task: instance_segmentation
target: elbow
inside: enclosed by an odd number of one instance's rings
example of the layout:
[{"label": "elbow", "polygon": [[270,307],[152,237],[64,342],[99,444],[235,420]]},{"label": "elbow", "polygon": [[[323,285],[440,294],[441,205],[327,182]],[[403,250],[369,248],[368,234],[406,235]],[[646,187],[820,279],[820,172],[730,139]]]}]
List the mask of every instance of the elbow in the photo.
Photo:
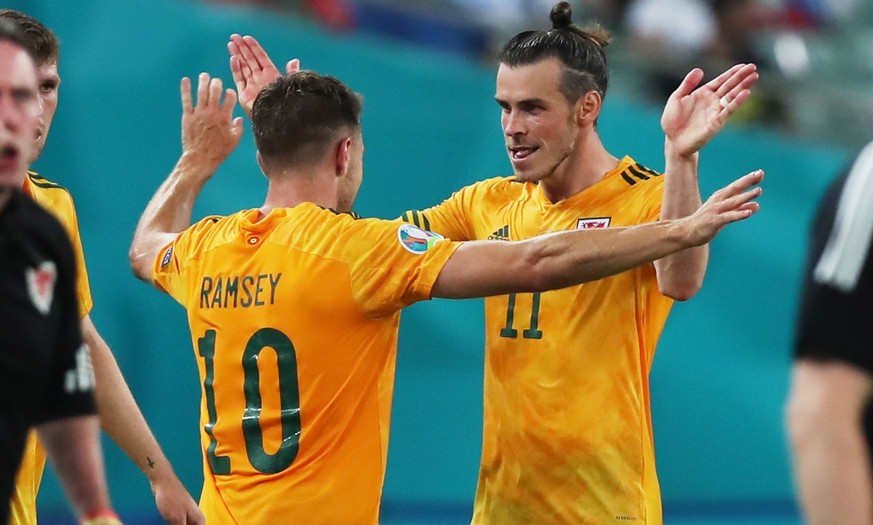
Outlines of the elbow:
[{"label": "elbow", "polygon": [[686,280],[688,281],[683,281],[667,283],[659,283],[659,287],[660,293],[676,301],[684,302],[694,297],[699,292],[702,287],[702,280]]},{"label": "elbow", "polygon": [[151,262],[144,252],[142,250],[138,250],[136,244],[133,244],[128,252],[129,262],[133,274],[139,279],[148,282],[150,281],[151,273]]}]

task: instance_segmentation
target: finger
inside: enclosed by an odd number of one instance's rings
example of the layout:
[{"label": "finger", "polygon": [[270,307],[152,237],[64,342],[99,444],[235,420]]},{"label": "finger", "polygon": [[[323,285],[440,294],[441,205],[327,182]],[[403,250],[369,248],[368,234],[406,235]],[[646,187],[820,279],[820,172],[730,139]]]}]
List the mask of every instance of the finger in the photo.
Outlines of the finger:
[{"label": "finger", "polygon": [[227,118],[230,118],[232,114],[238,98],[235,90],[231,89],[226,89],[224,100],[221,106],[221,111],[225,114]]},{"label": "finger", "polygon": [[198,78],[197,99],[197,104],[200,106],[208,105],[208,89],[210,77],[206,72],[200,73]]},{"label": "finger", "polygon": [[722,224],[726,225],[732,223],[741,221],[747,219],[757,212],[757,209],[754,210],[750,209],[742,209],[740,210],[734,210],[724,213],[719,216]]},{"label": "finger", "polygon": [[727,100],[739,99],[742,95],[744,101],[750,93],[750,88],[759,80],[759,74],[755,71],[752,72],[740,80],[740,82],[727,92],[725,93],[724,97],[727,97]]},{"label": "finger", "polygon": [[680,84],[680,86],[675,90],[671,96],[671,98],[681,98],[690,94],[699,84],[705,75],[702,70],[698,68],[695,68],[688,73]]},{"label": "finger", "polygon": [[221,107],[221,97],[223,89],[223,83],[221,79],[216,77],[211,79],[209,83],[209,104]]},{"label": "finger", "polygon": [[191,80],[187,77],[183,77],[180,84],[181,99],[182,105],[183,114],[185,114],[193,112],[193,104],[191,86]]},{"label": "finger", "polygon": [[734,71],[717,85],[713,85],[715,91],[718,96],[722,96],[729,93],[742,84],[752,75],[757,75],[757,66],[754,64],[742,64],[728,70],[729,72]]},{"label": "finger", "polygon": [[730,115],[744,103],[752,93],[747,89],[734,94],[729,94],[720,98],[721,112],[726,115]]},{"label": "finger", "polygon": [[755,185],[760,183],[764,179],[764,174],[763,170],[756,170],[745,175],[735,180],[728,185],[714,192],[710,198],[712,200],[719,200],[723,201],[742,192]]},{"label": "finger", "polygon": [[242,58],[246,66],[253,70],[260,70],[261,66],[258,61],[251,47],[253,45],[258,45],[254,38],[249,36],[244,36],[237,43],[239,47]]},{"label": "finger", "polygon": [[234,137],[239,138],[242,134],[244,130],[242,117],[236,117],[232,122],[232,127],[231,132]]},{"label": "finger", "polygon": [[271,68],[275,69],[275,67],[264,49],[254,37],[248,35],[242,38],[246,43],[252,55],[261,69]]},{"label": "finger", "polygon": [[[725,84],[728,80],[747,64],[736,64],[713,79],[707,82],[706,86],[717,92],[719,88]],[[726,91],[719,93],[719,96],[723,95]]]},{"label": "finger", "polygon": [[288,61],[285,68],[287,74],[295,73],[300,71],[300,59],[293,59]]},{"label": "finger", "polygon": [[241,70],[241,65],[239,60],[237,56],[230,56],[230,67],[234,83],[237,89],[241,91],[245,89],[247,82],[246,78],[243,74]]}]

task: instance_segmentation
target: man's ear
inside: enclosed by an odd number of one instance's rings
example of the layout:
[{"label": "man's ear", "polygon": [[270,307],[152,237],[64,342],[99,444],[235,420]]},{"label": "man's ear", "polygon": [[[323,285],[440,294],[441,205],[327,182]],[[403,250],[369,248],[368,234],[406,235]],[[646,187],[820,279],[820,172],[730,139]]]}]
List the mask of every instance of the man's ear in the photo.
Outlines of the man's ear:
[{"label": "man's ear", "polygon": [[345,175],[349,169],[350,159],[350,151],[352,140],[350,137],[346,137],[337,144],[336,151],[336,173],[337,177],[341,177]]},{"label": "man's ear", "polygon": [[602,108],[602,98],[599,92],[592,90],[582,95],[576,103],[576,117],[577,123],[581,126],[593,125],[596,121]]}]

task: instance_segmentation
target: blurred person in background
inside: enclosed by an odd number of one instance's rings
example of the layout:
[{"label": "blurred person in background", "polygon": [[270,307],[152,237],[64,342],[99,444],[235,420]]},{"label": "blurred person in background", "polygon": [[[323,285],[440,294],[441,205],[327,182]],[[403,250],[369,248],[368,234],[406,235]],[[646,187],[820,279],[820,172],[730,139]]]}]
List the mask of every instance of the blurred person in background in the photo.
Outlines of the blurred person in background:
[{"label": "blurred person in background", "polygon": [[[756,63],[762,71],[775,70],[756,47],[755,37],[763,30],[783,25],[783,13],[782,9],[763,4],[758,0],[632,0],[625,17],[624,26],[633,56],[633,64],[645,77],[645,85],[648,98],[659,103],[668,98],[689,68],[700,67],[708,71],[720,71],[735,63]],[[734,122],[759,123],[783,126],[788,124],[788,111],[782,94],[777,88],[767,89],[766,84],[759,87],[733,118]]]},{"label": "blurred person in background", "polygon": [[873,142],[864,148],[847,171],[834,181],[822,200],[812,229],[800,311],[796,329],[795,356],[787,408],[787,420],[797,492],[806,522],[811,525],[873,525],[873,482],[871,448],[873,440],[873,351],[873,259],[870,255],[873,230],[873,147]]},{"label": "blurred person in background", "polygon": [[[111,350],[98,332],[89,315],[93,305],[74,203],[71,195],[65,188],[31,170],[21,186],[22,192],[50,211],[65,227],[73,245],[77,263],[77,292],[83,337],[91,353],[97,382],[95,393],[102,427],[149,479],[159,512],[171,524],[203,524],[203,518],[193,500],[174,472],[169,462],[150,431],[119,369]],[[15,10],[1,9],[0,18],[14,22],[24,33],[37,65],[39,114],[32,155],[27,160],[35,163],[43,151],[58,104],[58,96],[61,79],[59,72],[59,41],[56,35],[35,18]],[[35,433],[30,433],[11,505],[11,525],[35,525],[37,521],[36,500],[45,464],[45,453]]]},{"label": "blurred person in background", "polygon": [[26,37],[12,21],[0,19],[0,148],[3,154],[0,167],[0,346],[0,455],[0,523],[8,523],[10,500],[29,429],[35,427],[47,449],[64,488],[82,525],[121,525],[110,506],[103,467],[93,390],[94,380],[87,349],[82,340],[75,290],[75,260],[69,239],[57,219],[19,192],[34,145],[39,108],[36,68]]}]

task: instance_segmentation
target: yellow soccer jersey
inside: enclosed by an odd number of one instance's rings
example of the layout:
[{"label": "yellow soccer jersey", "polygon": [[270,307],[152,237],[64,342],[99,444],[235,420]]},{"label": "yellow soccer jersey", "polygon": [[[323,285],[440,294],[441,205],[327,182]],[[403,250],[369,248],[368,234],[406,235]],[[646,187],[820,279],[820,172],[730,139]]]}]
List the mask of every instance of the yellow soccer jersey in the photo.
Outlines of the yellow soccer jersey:
[{"label": "yellow soccer jersey", "polygon": [[[34,172],[29,172],[22,189],[24,193],[53,214],[65,228],[70,238],[76,259],[77,271],[77,294],[80,312],[82,317],[89,313],[93,305],[80,236],[76,211],[71,195],[65,188],[40,176]],[[37,524],[36,500],[46,460],[46,454],[39,442],[35,431],[31,431],[28,435],[11,502],[10,525],[33,525]]]},{"label": "yellow soccer jersey", "polygon": [[[660,494],[655,470],[650,411],[649,372],[657,342],[673,301],[659,293],[653,264],[598,281],[551,292],[486,298],[486,367],[485,371],[483,451],[473,517],[474,524],[607,524],[612,523],[661,524]],[[494,178],[464,188],[440,205],[421,212],[408,212],[402,217],[456,241],[477,239],[522,240],[544,233],[576,229],[626,226],[659,220],[664,178],[626,157],[598,183],[559,203],[550,204],[537,184],[516,182],[513,178]]]},{"label": "yellow soccer jersey", "polygon": [[377,523],[385,468],[400,308],[430,297],[432,285],[457,245],[399,221],[363,220],[306,203],[290,208],[275,209],[258,222],[258,210],[243,211],[225,218],[207,218],[185,231],[159,255],[154,265],[154,282],[186,308],[203,391],[201,406],[201,441],[204,454],[204,486],[200,504],[210,525],[252,525],[296,522],[352,525]]}]

